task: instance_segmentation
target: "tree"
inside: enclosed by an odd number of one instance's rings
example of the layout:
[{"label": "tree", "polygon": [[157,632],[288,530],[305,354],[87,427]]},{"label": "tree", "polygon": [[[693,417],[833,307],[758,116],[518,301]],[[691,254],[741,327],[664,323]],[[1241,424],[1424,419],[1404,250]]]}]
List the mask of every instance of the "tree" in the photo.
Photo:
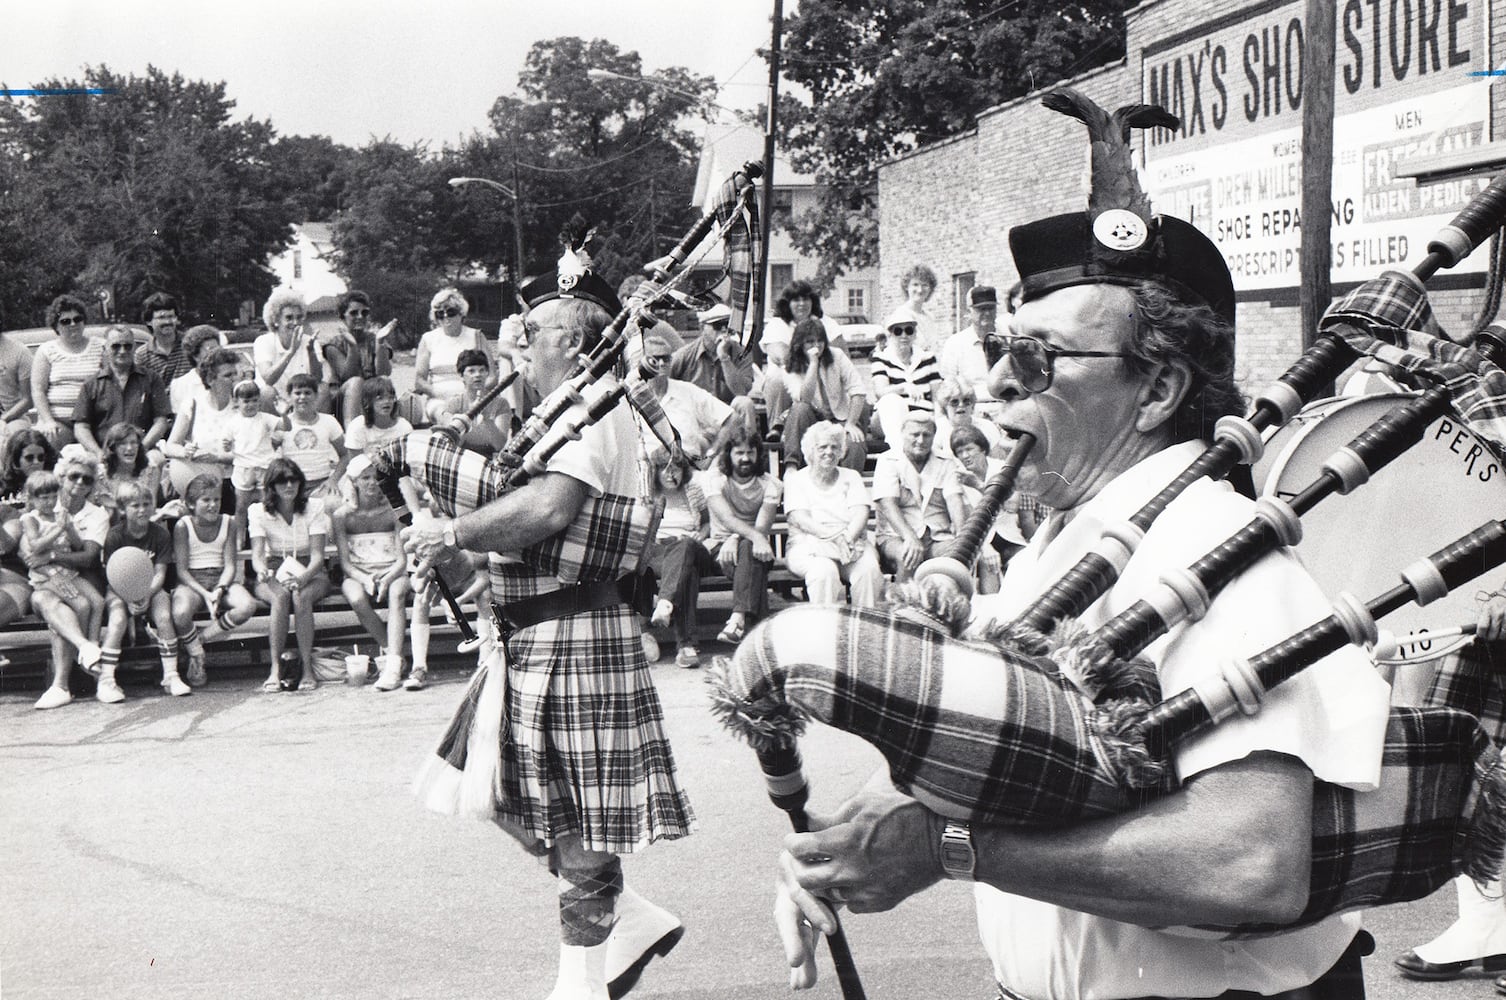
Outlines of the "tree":
[{"label": "tree", "polygon": [[695,136],[684,128],[685,121],[708,108],[716,87],[710,79],[677,67],[656,71],[649,80],[591,79],[587,71],[597,69],[632,78],[642,78],[641,57],[600,39],[565,37],[535,42],[519,77],[520,96],[502,96],[494,104],[489,115],[494,134],[464,153],[496,178],[510,178],[515,160],[521,188],[527,274],[552,267],[560,252],[558,235],[575,214],[607,235],[596,270],[613,282],[667,251],[692,220],[690,205],[698,149]]},{"label": "tree", "polygon": [[163,289],[176,295],[186,318],[230,323],[242,298],[263,299],[274,283],[266,260],[288,244],[292,211],[268,159],[274,133],[268,122],[230,120],[235,103],[227,98],[224,85],[192,81],[149,67],[144,76],[119,76],[105,67],[86,68],[83,81],[48,80],[41,88],[104,89],[112,94],[45,97],[0,104],[0,151],[13,184],[9,190],[25,206],[41,208],[52,247],[40,260],[52,280],[30,283],[29,304],[15,303],[35,316],[51,291],[72,288],[89,293],[108,288],[126,317],[149,292]]},{"label": "tree", "polygon": [[980,111],[1123,56],[1123,13],[1132,0],[1018,0],[1000,3],[995,0],[802,0],[798,13],[784,21],[782,75],[810,93],[809,103],[781,98],[779,139],[797,169],[814,175],[819,186],[818,206],[790,222],[789,232],[797,249],[820,258],[818,280],[827,288],[845,269],[872,266],[877,260],[877,165],[885,159],[972,128]]}]

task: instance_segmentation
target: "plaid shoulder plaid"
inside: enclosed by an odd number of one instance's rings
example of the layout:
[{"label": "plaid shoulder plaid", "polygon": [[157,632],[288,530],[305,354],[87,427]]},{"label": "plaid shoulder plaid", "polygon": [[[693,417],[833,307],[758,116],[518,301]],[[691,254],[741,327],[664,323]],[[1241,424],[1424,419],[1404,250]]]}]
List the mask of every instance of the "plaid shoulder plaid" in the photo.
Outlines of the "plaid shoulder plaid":
[{"label": "plaid shoulder plaid", "polygon": [[[1126,811],[1169,789],[1131,789],[1109,763],[1097,709],[1050,664],[1006,648],[951,638],[904,614],[839,607],[800,606],[782,611],[751,630],[730,660],[718,660],[711,677],[716,710],[730,729],[756,746],[792,743],[812,720],[855,734],[880,750],[896,784],[928,807],[951,818],[1006,825],[1053,826]],[[1389,720],[1379,789],[1362,793],[1320,782],[1314,786],[1312,860],[1309,903],[1298,924],[1313,922],[1335,913],[1422,898],[1462,871],[1481,879],[1501,868],[1502,763],[1476,719],[1461,710],[1394,709]],[[1271,927],[1247,926],[1223,933],[1266,934]]]},{"label": "plaid shoulder plaid", "polygon": [[1399,272],[1388,272],[1359,286],[1333,304],[1320,323],[1320,329],[1340,336],[1357,351],[1392,366],[1399,381],[1416,389],[1445,384],[1451,393],[1455,411],[1475,432],[1500,448],[1506,448],[1506,375],[1475,350],[1449,340],[1437,323],[1425,293],[1413,276]]}]

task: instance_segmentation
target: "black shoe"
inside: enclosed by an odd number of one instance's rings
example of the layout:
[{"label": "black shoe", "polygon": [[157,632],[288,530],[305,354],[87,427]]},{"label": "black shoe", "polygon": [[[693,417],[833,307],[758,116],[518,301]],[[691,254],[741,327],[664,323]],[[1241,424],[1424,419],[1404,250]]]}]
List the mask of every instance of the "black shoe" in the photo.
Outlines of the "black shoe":
[{"label": "black shoe", "polygon": [[[1487,974],[1506,971],[1506,954],[1496,954],[1481,958],[1442,963],[1431,963],[1420,958],[1415,951],[1410,950],[1393,962],[1399,971],[1408,978],[1427,981],[1441,981],[1457,979],[1469,971],[1482,971]],[[1506,977],[1496,980],[1496,989],[1506,995]]]}]

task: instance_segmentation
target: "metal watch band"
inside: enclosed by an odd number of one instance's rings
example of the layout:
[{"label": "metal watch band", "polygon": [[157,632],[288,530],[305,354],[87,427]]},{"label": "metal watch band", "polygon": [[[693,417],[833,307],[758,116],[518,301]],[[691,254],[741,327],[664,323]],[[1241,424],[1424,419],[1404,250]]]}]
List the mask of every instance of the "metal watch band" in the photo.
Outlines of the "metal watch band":
[{"label": "metal watch band", "polygon": [[940,852],[942,865],[948,876],[953,879],[971,881],[975,880],[976,856],[968,824],[954,821],[947,821],[942,835]]}]

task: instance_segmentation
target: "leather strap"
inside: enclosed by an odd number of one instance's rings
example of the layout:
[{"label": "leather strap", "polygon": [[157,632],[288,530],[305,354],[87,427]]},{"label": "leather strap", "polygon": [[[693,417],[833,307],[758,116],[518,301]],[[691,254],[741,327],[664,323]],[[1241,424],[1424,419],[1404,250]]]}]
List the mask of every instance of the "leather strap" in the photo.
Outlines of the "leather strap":
[{"label": "leather strap", "polygon": [[502,605],[493,603],[493,612],[505,631],[511,633],[547,621],[624,604],[631,604],[636,590],[636,576],[629,575],[614,580],[568,586],[558,590]]}]

